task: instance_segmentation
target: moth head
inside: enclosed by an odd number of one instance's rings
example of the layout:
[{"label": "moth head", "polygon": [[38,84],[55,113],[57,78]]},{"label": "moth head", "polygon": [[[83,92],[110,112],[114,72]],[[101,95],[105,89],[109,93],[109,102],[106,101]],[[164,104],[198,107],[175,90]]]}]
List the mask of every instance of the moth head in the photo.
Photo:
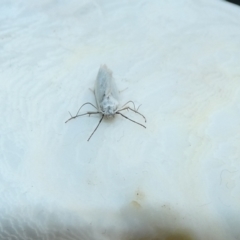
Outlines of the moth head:
[{"label": "moth head", "polygon": [[103,114],[107,117],[113,117],[116,113],[118,109],[118,101],[111,96],[109,96],[105,98],[104,99],[101,104],[100,107]]}]

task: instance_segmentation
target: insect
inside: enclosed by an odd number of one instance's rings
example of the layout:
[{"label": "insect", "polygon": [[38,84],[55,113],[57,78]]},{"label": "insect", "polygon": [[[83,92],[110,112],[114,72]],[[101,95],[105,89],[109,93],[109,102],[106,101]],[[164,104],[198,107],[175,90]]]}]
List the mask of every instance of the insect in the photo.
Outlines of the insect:
[{"label": "insect", "polygon": [[[71,117],[64,123],[66,123],[71,120],[84,115],[100,114],[102,115],[100,120],[98,124],[94,130],[91,134],[87,141],[89,141],[99,126],[105,116],[108,118],[113,117],[118,114],[127,119],[145,128],[147,127],[131,119],[121,113],[122,111],[126,110],[130,110],[138,114],[143,117],[146,123],[145,116],[138,112],[139,106],[138,109],[135,109],[135,105],[133,101],[129,101],[119,108],[119,92],[113,78],[111,70],[108,69],[106,65],[101,65],[95,82],[95,86],[94,93],[95,97],[97,106],[95,106],[89,102],[84,103],[79,109],[76,115],[72,116],[70,112],[69,113]],[[97,111],[89,111],[83,114],[79,114],[80,110],[85,105],[90,105],[94,107]],[[134,109],[128,106],[129,102],[133,104]]]}]

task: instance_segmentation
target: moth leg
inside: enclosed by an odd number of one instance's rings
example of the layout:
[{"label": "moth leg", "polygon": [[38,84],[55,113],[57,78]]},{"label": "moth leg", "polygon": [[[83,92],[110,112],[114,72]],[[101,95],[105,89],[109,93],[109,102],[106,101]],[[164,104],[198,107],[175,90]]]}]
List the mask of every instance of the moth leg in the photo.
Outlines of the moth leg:
[{"label": "moth leg", "polygon": [[[98,110],[96,106],[95,106],[91,103],[89,102],[87,102],[83,104],[79,109],[76,115],[78,115],[79,112],[84,105],[88,105],[88,104],[92,106],[97,110]],[[71,115],[71,114],[70,113],[70,115]]]},{"label": "moth leg", "polygon": [[135,121],[131,119],[119,112],[116,112],[116,114],[119,114],[125,118],[143,127],[145,128],[147,127],[142,124]]},{"label": "moth leg", "polygon": [[92,136],[95,132],[99,126],[104,117],[103,113],[102,116],[98,124],[90,136],[87,141],[89,141],[90,140]]},{"label": "moth leg", "polygon": [[119,91],[119,93],[120,93],[128,89],[128,87],[127,87],[124,89]]},{"label": "moth leg", "polygon": [[137,109],[136,111],[138,111],[138,110],[141,106],[143,104],[140,104]]},{"label": "moth leg", "polygon": [[65,123],[66,123],[71,120],[81,116],[87,115],[91,116],[89,115],[95,114],[99,114],[102,112],[88,112],[83,114],[72,116],[70,112],[69,113],[71,117],[71,118],[68,119]]},{"label": "moth leg", "polygon": [[129,107],[124,107],[126,108],[123,108],[119,110],[118,109],[118,113],[120,111],[126,110],[130,110],[138,114],[144,118],[144,119],[146,123],[146,119],[144,115],[140,113],[136,110],[133,109]]},{"label": "moth leg", "polygon": [[131,101],[126,102],[121,108],[121,109],[129,103],[132,103],[134,107],[134,111],[136,109],[135,106],[134,102],[130,100]]},{"label": "moth leg", "polygon": [[89,88],[90,91],[94,94],[95,94],[95,91],[93,89]]}]

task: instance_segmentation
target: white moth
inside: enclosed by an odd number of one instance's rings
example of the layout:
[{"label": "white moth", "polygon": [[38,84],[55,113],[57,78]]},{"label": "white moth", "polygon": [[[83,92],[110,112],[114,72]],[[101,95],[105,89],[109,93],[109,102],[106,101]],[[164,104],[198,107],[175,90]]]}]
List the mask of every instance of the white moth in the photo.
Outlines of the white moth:
[{"label": "white moth", "polygon": [[[118,114],[131,121],[145,128],[147,128],[142,124],[137,122],[127,117],[121,113],[120,112],[124,110],[130,110],[142,116],[146,123],[146,118],[142,114],[138,112],[138,108],[136,111],[133,101],[129,101],[126,103],[120,108],[119,107],[119,92],[113,78],[111,70],[108,69],[106,65],[101,65],[96,79],[94,92],[96,101],[97,107],[92,104],[93,103],[88,102],[84,103],[79,109],[76,115],[72,116],[70,112],[69,113],[71,117],[64,123],[66,123],[71,120],[84,115],[101,114],[102,114],[102,116],[98,124],[88,139],[88,141],[89,141],[94,133],[97,129],[104,117],[104,116],[109,117],[113,117],[117,114]],[[94,107],[97,111],[94,112],[90,111],[83,114],[79,114],[80,111],[83,106],[88,104]],[[129,103],[133,103],[134,109],[128,106],[125,106]]]}]

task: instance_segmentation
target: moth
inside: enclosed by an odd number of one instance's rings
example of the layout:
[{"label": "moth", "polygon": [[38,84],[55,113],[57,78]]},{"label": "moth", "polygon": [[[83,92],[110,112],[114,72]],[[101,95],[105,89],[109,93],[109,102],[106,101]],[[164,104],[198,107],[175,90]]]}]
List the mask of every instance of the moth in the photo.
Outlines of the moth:
[{"label": "moth", "polygon": [[[87,115],[91,116],[93,114],[100,114],[102,115],[97,126],[91,134],[87,141],[89,141],[99,126],[102,121],[104,117],[110,118],[115,116],[117,114],[145,128],[147,127],[131,119],[121,113],[122,111],[127,110],[133,111],[133,112],[138,114],[143,117],[146,123],[146,119],[144,115],[138,112],[139,106],[137,110],[133,101],[129,101],[119,108],[119,92],[117,88],[116,84],[112,75],[112,71],[108,69],[107,65],[102,65],[99,70],[97,76],[95,83],[94,93],[96,102],[96,106],[89,102],[84,103],[79,109],[76,115],[72,116],[70,112],[69,113],[71,117],[64,123],[66,123],[71,120],[81,116]],[[90,105],[96,109],[96,111],[89,111],[83,114],[79,114],[80,110],[85,105]],[[132,103],[134,108],[127,106],[128,103]]]}]

